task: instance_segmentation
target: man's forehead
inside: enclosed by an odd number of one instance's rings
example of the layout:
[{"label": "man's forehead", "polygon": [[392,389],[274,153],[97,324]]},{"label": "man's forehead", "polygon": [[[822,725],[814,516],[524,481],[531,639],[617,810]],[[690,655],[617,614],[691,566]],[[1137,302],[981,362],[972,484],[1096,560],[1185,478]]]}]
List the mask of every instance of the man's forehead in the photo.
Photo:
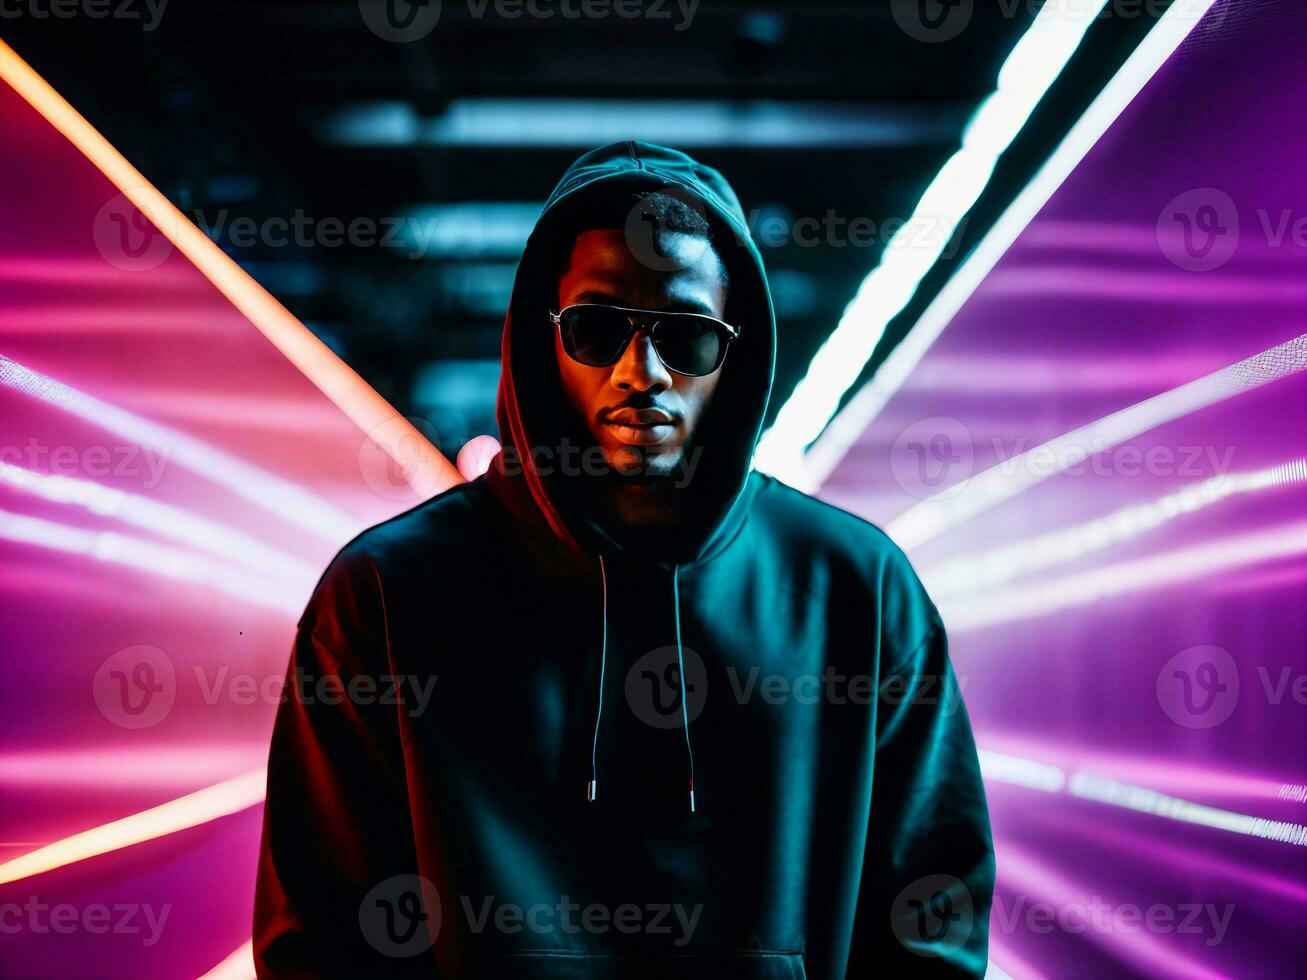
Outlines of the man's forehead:
[{"label": "man's forehead", "polygon": [[616,292],[639,291],[674,297],[684,295],[687,299],[716,291],[720,285],[720,262],[707,238],[676,232],[663,234],[660,244],[665,255],[676,260],[673,268],[655,268],[640,259],[630,247],[624,229],[592,229],[578,233],[564,279],[570,289]]}]

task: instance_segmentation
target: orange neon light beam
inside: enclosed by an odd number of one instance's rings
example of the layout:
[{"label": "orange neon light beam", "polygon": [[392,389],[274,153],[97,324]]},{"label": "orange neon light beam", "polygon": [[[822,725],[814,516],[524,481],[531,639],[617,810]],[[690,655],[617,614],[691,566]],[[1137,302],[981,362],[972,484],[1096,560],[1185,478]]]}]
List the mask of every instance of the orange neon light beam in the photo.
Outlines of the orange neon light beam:
[{"label": "orange neon light beam", "polygon": [[73,863],[190,828],[244,810],[261,802],[265,794],[266,768],[241,775],[149,809],[51,843],[0,865],[0,885],[30,877]]},{"label": "orange neon light beam", "polygon": [[5,42],[0,39],[0,77],[89,159],[258,330],[380,447],[405,468],[410,483],[420,494],[436,493],[464,480],[455,467],[413,426],[181,212]]}]

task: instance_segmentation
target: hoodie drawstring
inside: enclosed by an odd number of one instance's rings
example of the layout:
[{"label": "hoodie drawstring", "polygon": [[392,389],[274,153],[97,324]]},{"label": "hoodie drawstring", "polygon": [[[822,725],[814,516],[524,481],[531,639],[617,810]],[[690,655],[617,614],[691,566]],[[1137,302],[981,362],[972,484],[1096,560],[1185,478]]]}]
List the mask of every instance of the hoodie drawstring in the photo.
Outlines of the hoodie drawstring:
[{"label": "hoodie drawstring", "polygon": [[675,625],[678,661],[678,675],[680,683],[680,700],[689,767],[689,805],[691,814],[695,812],[694,763],[693,752],[690,739],[686,690],[685,674],[679,612],[679,587],[678,580],[679,566],[673,565],[673,586]]},{"label": "hoodie drawstring", "polygon": [[[689,768],[689,806],[691,814],[696,812],[695,789],[694,785],[695,769],[689,727],[684,662],[679,609],[679,566],[673,565],[673,595],[681,710]],[[587,788],[587,801],[594,802],[597,796],[597,745],[602,718],[604,688],[606,669],[607,631],[608,627],[607,606],[608,589],[604,559],[601,554],[598,558],[601,573],[602,597],[601,668],[595,726],[592,743],[592,776]]]},{"label": "hoodie drawstring", "polygon": [[592,745],[592,778],[587,788],[587,799],[591,802],[595,802],[597,790],[597,746],[603,709],[603,701],[606,666],[607,624],[607,588],[606,571],[603,556],[599,555],[602,585],[602,629],[601,652],[601,673],[599,681],[598,702]]}]

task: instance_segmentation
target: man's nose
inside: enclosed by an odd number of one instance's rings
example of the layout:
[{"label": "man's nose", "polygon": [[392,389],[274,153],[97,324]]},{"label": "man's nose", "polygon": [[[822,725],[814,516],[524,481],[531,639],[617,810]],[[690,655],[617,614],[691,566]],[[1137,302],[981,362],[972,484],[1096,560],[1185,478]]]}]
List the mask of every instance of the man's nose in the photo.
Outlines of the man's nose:
[{"label": "man's nose", "polygon": [[673,380],[657,355],[652,342],[644,328],[636,331],[619,361],[614,365],[610,378],[611,386],[623,391],[647,391],[660,392],[671,387]]}]

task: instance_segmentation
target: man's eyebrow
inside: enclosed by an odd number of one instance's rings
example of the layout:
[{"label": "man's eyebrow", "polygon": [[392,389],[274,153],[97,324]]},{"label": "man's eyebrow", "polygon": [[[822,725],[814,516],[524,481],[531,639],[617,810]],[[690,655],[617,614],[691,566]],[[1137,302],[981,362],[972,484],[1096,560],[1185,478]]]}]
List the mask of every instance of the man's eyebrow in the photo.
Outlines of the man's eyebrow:
[{"label": "man's eyebrow", "polygon": [[[681,312],[696,313],[711,316],[715,315],[712,306],[706,302],[691,300],[676,300],[656,308],[668,312]],[[586,290],[575,297],[574,303],[597,303],[609,305],[626,306],[626,303],[618,298],[599,290]]]},{"label": "man's eyebrow", "polygon": [[602,291],[594,290],[587,290],[577,295],[574,302],[579,303],[600,303],[610,305],[624,305],[615,297]]}]

